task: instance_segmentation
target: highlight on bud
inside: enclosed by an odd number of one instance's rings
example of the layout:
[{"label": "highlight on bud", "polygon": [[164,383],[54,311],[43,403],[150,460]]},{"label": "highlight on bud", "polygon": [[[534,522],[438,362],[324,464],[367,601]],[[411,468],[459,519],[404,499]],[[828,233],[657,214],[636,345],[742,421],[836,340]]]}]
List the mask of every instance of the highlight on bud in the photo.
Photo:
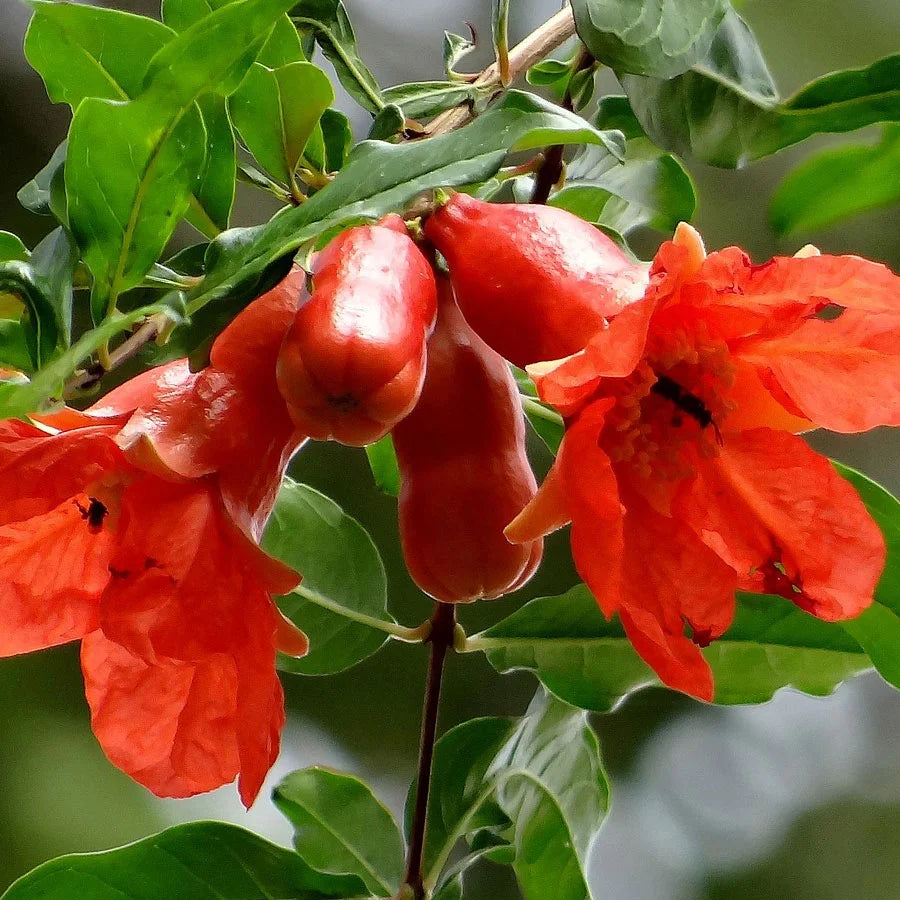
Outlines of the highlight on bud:
[{"label": "highlight on bud", "polygon": [[426,221],[425,234],[447,261],[457,301],[469,325],[494,351],[521,368],[539,361],[566,357],[583,349],[594,335],[606,328],[609,319],[643,296],[648,281],[647,266],[632,262],[610,238],[580,217],[559,208],[528,204],[493,204],[460,193],[455,195]]},{"label": "highlight on bud", "polygon": [[297,429],[317,440],[331,439],[353,446],[362,446],[380,439],[415,406],[425,373],[425,345],[434,323],[436,304],[434,276],[428,261],[409,236],[401,217],[391,214],[376,224],[350,227],[314,256],[310,273],[311,291],[304,289],[297,313],[277,359],[277,382]]}]

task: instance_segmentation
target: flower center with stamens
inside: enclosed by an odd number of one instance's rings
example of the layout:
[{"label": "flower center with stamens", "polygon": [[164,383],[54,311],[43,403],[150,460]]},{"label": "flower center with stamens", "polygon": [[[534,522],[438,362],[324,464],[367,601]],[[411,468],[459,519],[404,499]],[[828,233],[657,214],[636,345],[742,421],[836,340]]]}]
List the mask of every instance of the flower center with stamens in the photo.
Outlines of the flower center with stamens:
[{"label": "flower center with stamens", "polygon": [[656,477],[678,479],[689,476],[692,471],[686,449],[689,445],[702,456],[716,456],[722,441],[721,425],[733,407],[723,396],[723,389],[732,384],[734,370],[724,343],[707,340],[692,342],[682,335],[680,340],[666,334],[666,345],[659,351],[650,353],[630,377],[619,382],[614,389],[617,402],[608,417],[601,442],[613,461],[629,465],[641,478]]}]

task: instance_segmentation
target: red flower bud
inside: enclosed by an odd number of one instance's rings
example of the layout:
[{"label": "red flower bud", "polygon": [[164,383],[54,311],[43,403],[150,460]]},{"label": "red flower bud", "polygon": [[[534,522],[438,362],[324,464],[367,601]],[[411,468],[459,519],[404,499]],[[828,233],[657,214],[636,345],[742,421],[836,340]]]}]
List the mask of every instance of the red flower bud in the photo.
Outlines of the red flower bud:
[{"label": "red flower bud", "polygon": [[497,598],[524,585],[536,570],[543,552],[541,539],[517,547],[504,538],[503,529],[536,493],[536,483],[525,453],[525,430],[516,385],[505,362],[469,328],[455,303],[448,282],[439,280],[439,315],[437,328],[429,343],[427,372],[421,398],[413,411],[392,431],[402,479],[399,509],[401,539],[407,567],[418,586],[435,598],[449,603]]},{"label": "red flower bud", "polygon": [[582,350],[594,334],[606,327],[608,318],[642,296],[647,282],[646,268],[632,263],[612,240],[587,222],[562,209],[537,205],[488,203],[459,193],[426,221],[425,234],[447,261],[459,307],[474,330],[498,353],[520,367],[543,360],[558,359]]},{"label": "red flower bud", "polygon": [[313,292],[303,298],[277,359],[278,384],[296,427],[314,439],[332,439],[359,447],[377,440],[412,409],[418,397],[424,375],[426,341],[434,322],[436,301],[434,277],[430,265],[409,236],[401,217],[392,214],[377,224],[354,227],[342,233],[314,257],[311,274]]}]

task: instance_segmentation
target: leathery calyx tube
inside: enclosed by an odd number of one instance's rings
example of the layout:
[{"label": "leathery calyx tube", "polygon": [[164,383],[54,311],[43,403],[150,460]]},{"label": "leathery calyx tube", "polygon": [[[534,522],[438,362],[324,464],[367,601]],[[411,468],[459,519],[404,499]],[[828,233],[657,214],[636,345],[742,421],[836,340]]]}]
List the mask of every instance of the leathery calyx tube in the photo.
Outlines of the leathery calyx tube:
[{"label": "leathery calyx tube", "polygon": [[441,276],[438,283],[439,307],[437,327],[429,342],[427,372],[421,396],[414,410],[394,428],[393,437],[401,475],[399,514],[402,547],[409,572],[420,588],[436,599],[447,602],[467,602],[496,598],[519,588],[529,580],[540,562],[543,547],[541,539],[515,546],[503,534],[504,527],[536,493],[536,482],[525,453],[525,428],[516,384],[504,360],[481,340],[467,324],[455,302],[449,282]]}]

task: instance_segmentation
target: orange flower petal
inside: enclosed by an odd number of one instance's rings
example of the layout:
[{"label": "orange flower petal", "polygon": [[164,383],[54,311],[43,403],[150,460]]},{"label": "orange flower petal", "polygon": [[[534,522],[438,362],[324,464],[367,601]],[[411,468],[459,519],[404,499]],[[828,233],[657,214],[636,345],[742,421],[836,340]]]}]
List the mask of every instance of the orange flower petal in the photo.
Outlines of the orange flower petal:
[{"label": "orange flower petal", "polygon": [[834,320],[808,319],[789,333],[774,338],[748,342],[739,351],[741,357],[761,368],[768,370],[791,401],[815,424],[838,432],[856,432],[882,425],[900,425],[900,296],[897,297],[898,313],[879,314],[847,309]]},{"label": "orange flower petal", "polygon": [[774,306],[800,302],[833,303],[847,308],[872,312],[897,312],[900,305],[900,278],[884,265],[852,255],[841,256],[819,255],[802,257],[775,257],[767,263],[753,268],[740,286],[743,293],[751,296],[754,302]]},{"label": "orange flower petal", "polygon": [[81,428],[70,432],[50,434],[26,423],[15,420],[0,421],[0,525],[23,520],[50,511],[111,471],[127,465],[113,439],[116,430],[112,427]]},{"label": "orange flower petal", "polygon": [[759,429],[729,437],[718,458],[702,463],[700,475],[683,499],[680,512],[712,548],[737,571],[742,588],[782,594],[817,617],[832,621],[853,617],[869,606],[885,561],[884,539],[853,487],[837,473],[828,460],[815,453],[803,440],[789,433]]},{"label": "orange flower petal", "polygon": [[[277,634],[284,632],[270,593],[287,593],[300,577],[262,552],[228,519],[217,497],[213,480],[181,485],[147,477],[130,485],[123,495],[120,523],[120,547],[110,566],[113,576],[103,596],[100,623],[105,638],[121,646],[125,684],[132,676],[141,689],[151,693],[158,682],[177,723],[176,732],[167,731],[153,746],[162,761],[148,772],[120,755],[110,758],[153,790],[197,792],[232,780],[239,768],[242,800],[250,805],[276,755],[283,718],[282,696],[274,666]],[[179,741],[197,743],[193,732],[213,728],[204,750],[210,765],[187,765],[182,758]],[[104,702],[114,723],[127,714],[117,712],[127,691],[102,688],[94,708]],[[234,710],[229,719],[219,708],[215,686],[224,678],[231,687],[221,687]],[[198,680],[188,695],[181,686],[186,666]],[[304,651],[305,639],[295,630],[289,650]],[[98,732],[105,745],[119,738],[115,723],[106,737]],[[240,759],[238,768],[228,766],[234,751]]]},{"label": "orange flower petal", "polygon": [[[705,700],[711,700],[713,695],[712,677],[708,665],[695,645],[704,646],[724,633],[732,621],[735,607],[734,594],[737,580],[734,571],[713,552],[681,521],[660,515],[640,498],[627,491],[622,568],[621,617],[627,633],[638,652],[667,685]],[[685,636],[685,624],[691,627],[692,637]]]},{"label": "orange flower petal", "polygon": [[588,407],[569,428],[561,446],[558,461],[567,499],[568,510],[572,519],[571,542],[573,557],[577,570],[589,587],[604,613],[609,616],[619,608],[621,600],[622,559],[624,555],[622,521],[623,514],[617,483],[610,460],[597,444],[609,403],[601,402]]},{"label": "orange flower petal", "polygon": [[28,652],[78,639],[96,627],[99,615],[100,596],[110,577],[108,567],[113,550],[114,537],[102,524],[92,527],[87,518],[91,499],[81,493],[48,512],[20,522],[0,526],[0,655],[5,656]]},{"label": "orange flower petal", "polygon": [[152,665],[96,631],[83,640],[81,657],[93,731],[111,762],[160,797],[184,797],[208,791],[235,780],[240,768],[237,734],[238,700],[238,676],[234,660],[226,654],[215,654],[194,663],[163,659]]}]

